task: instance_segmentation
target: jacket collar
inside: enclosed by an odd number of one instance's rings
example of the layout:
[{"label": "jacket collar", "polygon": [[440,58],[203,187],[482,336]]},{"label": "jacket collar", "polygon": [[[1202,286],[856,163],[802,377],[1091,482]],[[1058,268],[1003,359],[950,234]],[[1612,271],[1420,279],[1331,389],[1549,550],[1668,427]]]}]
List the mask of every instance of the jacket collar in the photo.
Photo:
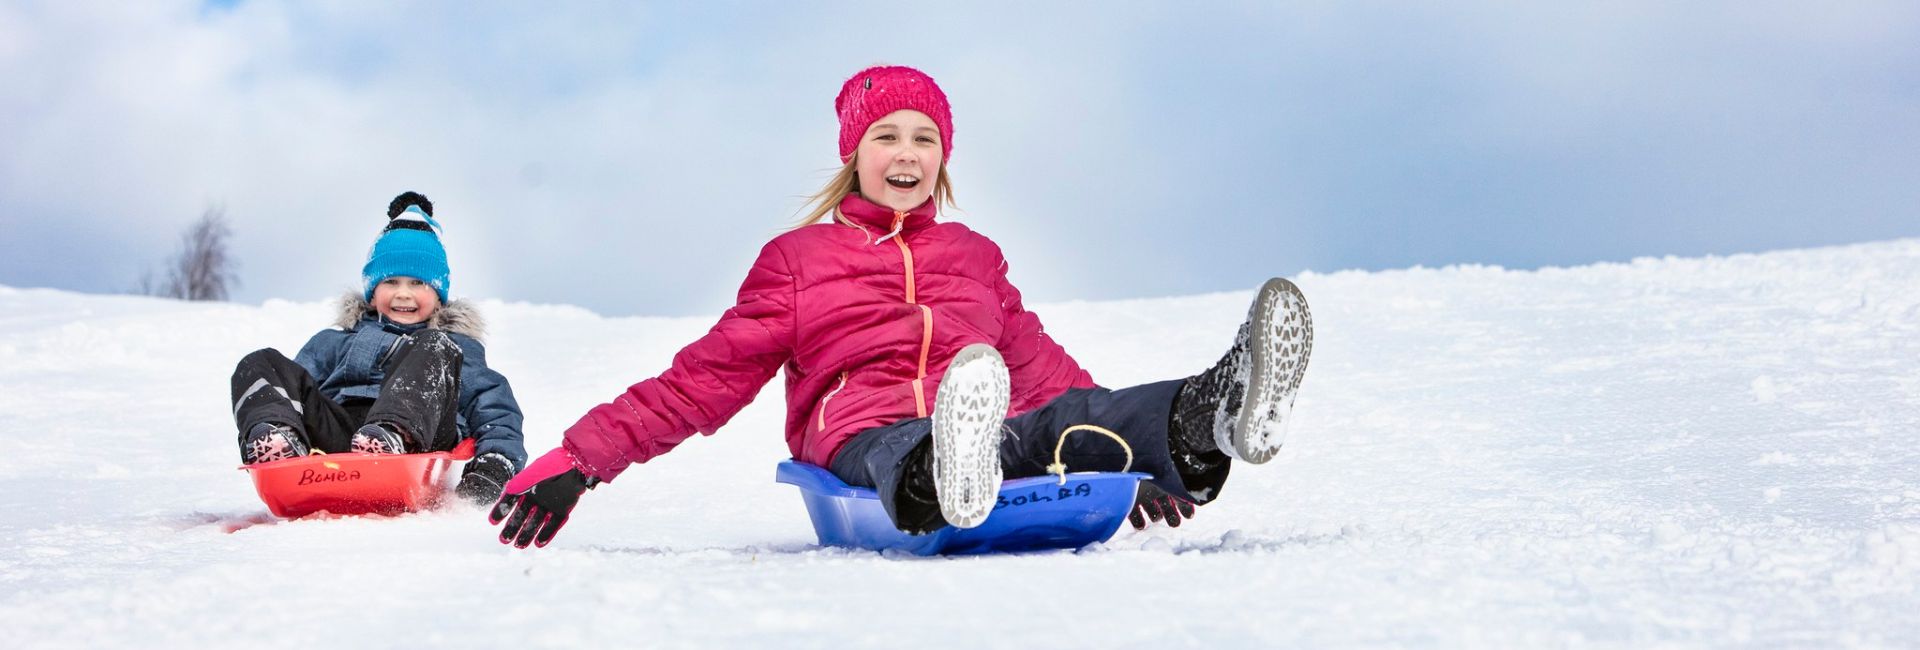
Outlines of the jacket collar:
[{"label": "jacket collar", "polygon": [[843,222],[864,229],[877,242],[889,238],[895,234],[911,232],[933,225],[937,211],[934,199],[930,197],[926,202],[904,213],[873,203],[856,194],[850,194],[842,200],[838,211]]},{"label": "jacket collar", "polygon": [[456,299],[441,306],[428,321],[414,325],[402,325],[383,320],[366,300],[361,292],[349,290],[338,299],[334,327],[353,332],[361,322],[368,322],[399,333],[408,333],[429,327],[467,336],[476,340],[484,340],[486,324],[477,307],[464,299]]}]

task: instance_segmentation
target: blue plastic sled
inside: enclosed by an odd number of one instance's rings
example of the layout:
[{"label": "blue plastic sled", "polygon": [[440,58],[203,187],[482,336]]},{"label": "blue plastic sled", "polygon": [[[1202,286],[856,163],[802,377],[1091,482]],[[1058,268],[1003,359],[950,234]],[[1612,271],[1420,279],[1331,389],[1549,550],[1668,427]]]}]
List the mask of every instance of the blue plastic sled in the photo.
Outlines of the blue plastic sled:
[{"label": "blue plastic sled", "polygon": [[1064,485],[1053,475],[1003,481],[997,506],[981,525],[967,530],[949,526],[925,535],[909,535],[896,529],[887,516],[874,489],[851,487],[825,469],[791,460],[778,464],[775,481],[799,487],[821,545],[880,550],[896,549],[918,555],[997,553],[1081,547],[1109,539],[1124,521],[1133,504],[1138,482],[1149,475],[1139,473],[1093,472],[1067,474]]}]

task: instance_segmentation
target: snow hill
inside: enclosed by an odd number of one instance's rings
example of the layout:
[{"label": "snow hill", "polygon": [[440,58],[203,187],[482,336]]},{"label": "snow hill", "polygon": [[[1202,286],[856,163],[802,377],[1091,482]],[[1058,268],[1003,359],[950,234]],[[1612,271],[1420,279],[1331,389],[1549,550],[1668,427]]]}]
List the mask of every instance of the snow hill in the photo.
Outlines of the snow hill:
[{"label": "snow hill", "polygon": [[[1108,544],[1075,552],[953,559],[900,557],[817,547],[796,491],[771,480],[784,451],[778,383],[730,425],[589,494],[554,546],[534,552],[502,548],[476,508],[397,518],[274,521],[237,465],[225,383],[236,359],[260,346],[292,351],[330,319],[324,302],[226,306],[0,287],[0,619],[7,646],[320,647],[919,647],[1730,646],[1903,646],[1920,636],[1920,239],[1842,247],[1518,272],[1483,266],[1301,276],[1319,336],[1287,448],[1270,465],[1237,467],[1222,499],[1181,529],[1125,530]],[[511,379],[528,416],[530,449],[539,454],[584,410],[661,369],[710,319],[604,318],[576,308],[488,302],[491,362]],[[1052,333],[1107,385],[1189,375],[1221,354],[1259,277],[1242,294],[1036,306]]]}]

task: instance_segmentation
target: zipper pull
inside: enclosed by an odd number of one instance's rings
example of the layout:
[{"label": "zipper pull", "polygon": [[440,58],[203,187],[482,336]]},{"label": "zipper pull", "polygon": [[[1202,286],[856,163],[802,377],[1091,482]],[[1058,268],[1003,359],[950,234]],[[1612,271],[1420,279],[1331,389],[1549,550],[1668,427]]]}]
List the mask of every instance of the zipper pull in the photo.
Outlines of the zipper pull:
[{"label": "zipper pull", "polygon": [[902,230],[904,221],[908,213],[900,211],[895,211],[895,216],[892,226],[892,231],[885,236],[880,238],[874,242],[874,246],[882,243],[900,234]]}]

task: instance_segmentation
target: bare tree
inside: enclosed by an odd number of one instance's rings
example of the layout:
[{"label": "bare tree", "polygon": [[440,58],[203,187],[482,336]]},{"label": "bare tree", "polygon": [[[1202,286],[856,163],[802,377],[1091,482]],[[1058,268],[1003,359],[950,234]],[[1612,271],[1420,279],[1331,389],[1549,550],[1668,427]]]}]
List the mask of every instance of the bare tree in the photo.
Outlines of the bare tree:
[{"label": "bare tree", "polygon": [[216,207],[209,209],[182,234],[180,249],[164,270],[165,280],[156,286],[150,274],[143,276],[140,284],[143,293],[196,301],[219,301],[228,299],[230,288],[237,286],[236,261],[229,253],[227,243],[231,233],[223,209]]},{"label": "bare tree", "polygon": [[156,273],[153,269],[149,269],[142,272],[138,281],[134,286],[133,293],[146,296],[162,296],[162,287],[157,278]]}]

